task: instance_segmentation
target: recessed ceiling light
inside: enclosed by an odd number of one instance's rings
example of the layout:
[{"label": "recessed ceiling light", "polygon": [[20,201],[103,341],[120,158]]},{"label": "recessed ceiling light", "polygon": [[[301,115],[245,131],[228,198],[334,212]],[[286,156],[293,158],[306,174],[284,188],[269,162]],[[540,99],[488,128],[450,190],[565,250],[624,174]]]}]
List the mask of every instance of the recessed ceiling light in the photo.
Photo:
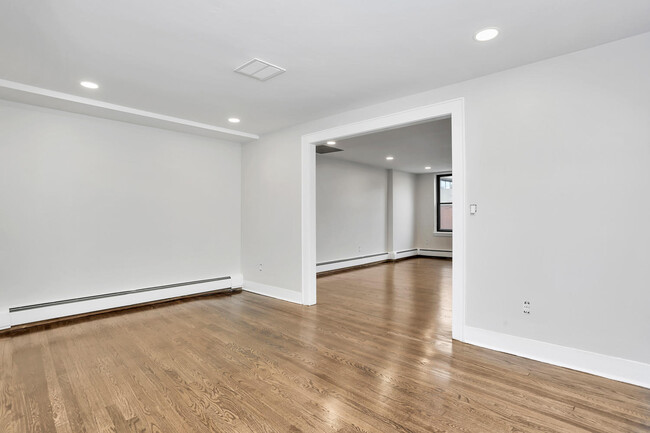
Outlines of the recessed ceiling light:
[{"label": "recessed ceiling light", "polygon": [[232,117],[227,120],[231,123],[239,123],[241,119]]},{"label": "recessed ceiling light", "polygon": [[386,159],[387,160],[389,161],[394,160],[394,157],[392,156],[387,156]]},{"label": "recessed ceiling light", "polygon": [[499,30],[495,28],[487,28],[480,31],[475,34],[474,39],[477,41],[483,42],[491,40],[498,36],[499,32]]},{"label": "recessed ceiling light", "polygon": [[426,166],[425,168],[426,170],[430,170],[431,168],[431,166]]},{"label": "recessed ceiling light", "polygon": [[325,144],[330,145],[336,145],[336,141],[327,141],[327,143]]},{"label": "recessed ceiling light", "polygon": [[93,82],[87,81],[81,81],[80,84],[82,86],[89,89],[96,89],[100,86],[99,85]]}]

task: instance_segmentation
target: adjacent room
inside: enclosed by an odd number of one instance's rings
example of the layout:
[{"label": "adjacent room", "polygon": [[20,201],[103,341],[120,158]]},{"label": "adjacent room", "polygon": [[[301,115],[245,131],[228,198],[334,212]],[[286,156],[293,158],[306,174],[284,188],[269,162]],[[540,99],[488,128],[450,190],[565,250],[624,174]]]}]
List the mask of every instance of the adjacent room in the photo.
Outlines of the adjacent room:
[{"label": "adjacent room", "polygon": [[[380,312],[385,329],[398,329],[424,342],[420,350],[426,350],[427,345],[451,342],[452,236],[452,162],[451,117],[340,140],[328,140],[316,146],[316,201],[318,297],[319,308],[333,307],[340,315],[343,305],[355,311],[364,311],[370,306]],[[413,356],[413,346],[390,355],[393,361]],[[372,343],[379,347],[393,341],[378,338]],[[373,326],[362,321],[358,313],[358,326]]]},{"label": "adjacent room", "polygon": [[335,141],[330,140],[316,147],[317,272],[321,273],[334,270],[416,256],[452,257],[452,169],[451,118],[437,120]]},{"label": "adjacent room", "polygon": [[542,0],[363,2],[169,0],[5,0],[0,5],[0,433],[151,432],[313,433],[470,432],[650,432],[650,246],[650,121],[650,1]]}]

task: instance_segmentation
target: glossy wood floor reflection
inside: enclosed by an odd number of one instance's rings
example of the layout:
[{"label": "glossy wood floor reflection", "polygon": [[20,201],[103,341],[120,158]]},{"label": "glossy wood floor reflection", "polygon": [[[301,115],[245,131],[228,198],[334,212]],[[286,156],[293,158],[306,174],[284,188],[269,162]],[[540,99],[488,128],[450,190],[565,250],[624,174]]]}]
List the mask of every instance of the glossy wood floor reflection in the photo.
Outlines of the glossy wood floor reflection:
[{"label": "glossy wood floor reflection", "polygon": [[0,432],[340,432],[635,432],[650,431],[650,390],[450,341],[451,261],[421,258],[320,277],[318,306],[304,307],[248,293],[175,303],[55,325],[0,338]]}]

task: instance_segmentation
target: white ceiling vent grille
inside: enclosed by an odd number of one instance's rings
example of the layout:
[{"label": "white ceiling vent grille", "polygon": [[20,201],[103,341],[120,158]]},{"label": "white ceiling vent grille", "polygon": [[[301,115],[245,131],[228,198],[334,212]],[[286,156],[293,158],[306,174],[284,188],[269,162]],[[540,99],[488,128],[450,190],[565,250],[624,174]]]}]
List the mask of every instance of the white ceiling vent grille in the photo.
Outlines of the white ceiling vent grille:
[{"label": "white ceiling vent grille", "polygon": [[277,66],[256,58],[255,58],[236,68],[235,72],[257,79],[261,81],[265,81],[285,72],[287,70],[278,66]]}]

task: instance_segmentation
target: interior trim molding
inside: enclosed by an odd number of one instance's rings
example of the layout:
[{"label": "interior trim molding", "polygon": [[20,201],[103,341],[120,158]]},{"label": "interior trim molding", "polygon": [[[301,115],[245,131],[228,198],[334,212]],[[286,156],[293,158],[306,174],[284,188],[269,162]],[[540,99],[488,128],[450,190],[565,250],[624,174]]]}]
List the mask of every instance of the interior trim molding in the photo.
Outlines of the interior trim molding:
[{"label": "interior trim molding", "polygon": [[138,109],[134,108],[38,87],[8,80],[0,79],[0,98],[28,104],[35,105],[99,117],[106,118],[168,129],[179,130],[183,132],[199,133],[237,142],[245,142],[259,139],[258,135],[194,121]]},{"label": "interior trim molding", "polygon": [[299,304],[303,304],[302,292],[300,292],[278,287],[247,280],[244,280],[243,285],[243,290],[246,291],[257,294],[270,297],[281,300]]},{"label": "interior trim molding", "polygon": [[464,334],[466,343],[555,365],[643,387],[650,388],[650,365],[640,362],[554,344],[468,326],[465,326]]},{"label": "interior trim molding", "polygon": [[232,288],[231,277],[227,276],[212,279],[145,288],[84,297],[60,301],[47,302],[9,309],[10,326],[20,325],[99,311],[131,306],[173,298]]},{"label": "interior trim molding", "polygon": [[453,216],[454,226],[454,235],[452,239],[455,262],[452,271],[452,338],[464,342],[465,311],[466,245],[465,222],[468,205],[465,192],[466,163],[465,158],[465,111],[463,97],[365,119],[302,135],[300,156],[301,170],[301,269],[303,299],[305,304],[312,305],[317,303],[317,295],[316,280],[317,276],[316,233],[316,158],[315,145],[324,141],[340,139],[410,125],[421,122],[440,118],[451,117],[452,169],[454,176]]}]

